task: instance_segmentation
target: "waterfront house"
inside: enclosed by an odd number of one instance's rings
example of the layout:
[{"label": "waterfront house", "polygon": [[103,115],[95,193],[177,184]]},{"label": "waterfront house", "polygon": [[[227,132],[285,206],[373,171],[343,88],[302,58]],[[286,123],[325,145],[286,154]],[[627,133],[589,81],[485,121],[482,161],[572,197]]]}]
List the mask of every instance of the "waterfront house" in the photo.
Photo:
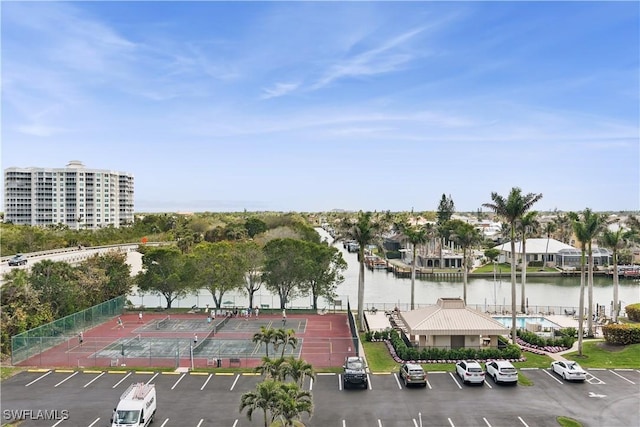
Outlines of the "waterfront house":
[{"label": "waterfront house", "polygon": [[[538,262],[542,265],[543,260],[547,267],[556,267],[563,268],[580,266],[580,250],[572,246],[551,238],[531,238],[526,240],[526,251],[527,263]],[[510,263],[512,258],[510,241],[494,247],[501,251],[497,262],[504,263]],[[597,259],[594,265],[601,265],[608,264],[607,259],[610,257],[609,250],[600,248],[597,253]],[[515,242],[516,259],[521,263],[522,241]],[[596,248],[594,248],[594,257],[596,254]]]}]

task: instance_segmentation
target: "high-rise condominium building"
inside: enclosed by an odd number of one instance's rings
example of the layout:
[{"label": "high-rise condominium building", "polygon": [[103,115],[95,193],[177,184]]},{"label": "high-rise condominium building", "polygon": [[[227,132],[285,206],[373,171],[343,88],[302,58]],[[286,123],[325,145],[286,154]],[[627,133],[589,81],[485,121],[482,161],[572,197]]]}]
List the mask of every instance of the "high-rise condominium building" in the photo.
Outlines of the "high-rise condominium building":
[{"label": "high-rise condominium building", "polygon": [[73,229],[87,228],[91,229],[109,226],[117,227],[134,221],[134,178],[132,174],[107,170],[88,169],[79,161],[74,160],[69,162],[65,168],[39,168],[35,167],[23,168],[12,167],[5,169],[5,222],[42,226],[53,224],[64,224]]}]

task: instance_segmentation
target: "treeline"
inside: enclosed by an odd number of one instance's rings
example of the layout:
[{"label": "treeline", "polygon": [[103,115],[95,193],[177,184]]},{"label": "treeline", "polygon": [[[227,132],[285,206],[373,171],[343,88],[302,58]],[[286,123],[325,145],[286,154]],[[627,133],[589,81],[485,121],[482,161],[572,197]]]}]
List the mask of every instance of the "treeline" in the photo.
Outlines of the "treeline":
[{"label": "treeline", "polygon": [[3,355],[10,354],[12,336],[88,308],[100,303],[130,292],[134,282],[131,276],[131,268],[126,262],[126,254],[114,251],[100,255],[96,255],[84,261],[77,266],[73,266],[65,262],[56,262],[44,260],[34,264],[30,269],[14,269],[5,275],[0,297],[1,305],[0,319],[2,326],[0,333],[0,349]]}]

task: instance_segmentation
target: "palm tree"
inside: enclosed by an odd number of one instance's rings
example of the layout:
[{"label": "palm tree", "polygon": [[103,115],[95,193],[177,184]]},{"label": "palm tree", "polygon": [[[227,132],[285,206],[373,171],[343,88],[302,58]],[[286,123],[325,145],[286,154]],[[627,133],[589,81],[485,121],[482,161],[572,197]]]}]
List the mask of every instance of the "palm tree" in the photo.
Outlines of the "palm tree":
[{"label": "palm tree", "polygon": [[578,355],[582,357],[582,353],[584,330],[583,326],[584,320],[584,296],[585,274],[585,258],[587,243],[590,239],[585,222],[580,220],[582,219],[576,214],[572,212],[569,214],[572,221],[573,229],[576,238],[580,245],[581,253],[581,264],[580,287],[579,299],[578,322]]},{"label": "palm tree", "polygon": [[588,303],[587,324],[588,336],[592,337],[594,335],[593,330],[593,276],[594,264],[592,246],[593,240],[603,229],[606,223],[606,215],[594,213],[591,209],[587,208],[583,212],[583,218],[585,222],[588,240],[587,242],[588,260]]},{"label": "palm tree", "polygon": [[524,196],[520,188],[514,187],[506,199],[495,192],[490,193],[493,203],[486,203],[482,205],[492,210],[498,215],[502,217],[508,222],[510,227],[511,249],[511,292],[512,314],[512,339],[515,344],[517,335],[516,328],[516,266],[517,256],[515,250],[515,235],[516,223],[525,213],[529,211],[534,204],[542,198],[542,194],[529,193]]},{"label": "palm tree", "polygon": [[383,221],[378,218],[378,216],[371,212],[367,212],[360,211],[354,221],[348,218],[343,220],[339,226],[336,234],[335,241],[344,240],[354,240],[359,246],[358,258],[359,262],[358,293],[358,320],[360,332],[364,331],[364,296],[365,284],[364,280],[365,274],[365,249],[368,245],[378,241],[383,228]]},{"label": "palm tree", "polygon": [[605,247],[611,249],[613,253],[612,257],[613,269],[613,304],[611,317],[613,322],[616,323],[618,319],[619,311],[619,303],[618,288],[619,284],[618,267],[618,251],[624,247],[624,240],[625,232],[620,226],[615,232],[609,229],[605,229],[603,232],[600,243]]},{"label": "palm tree", "polygon": [[466,305],[467,299],[467,277],[469,268],[467,251],[474,245],[481,242],[482,238],[479,232],[470,224],[457,220],[449,221],[454,227],[450,236],[451,239],[463,249],[463,299]]},{"label": "palm tree", "polygon": [[285,362],[284,358],[272,359],[268,357],[262,357],[262,363],[253,370],[258,373],[259,373],[269,379],[280,381],[284,380],[284,368]]},{"label": "palm tree", "polygon": [[543,271],[546,267],[546,265],[548,261],[548,248],[550,239],[552,235],[556,230],[557,229],[557,225],[553,222],[548,222],[544,227],[544,231],[547,237],[547,241],[545,251],[545,256],[543,260]]},{"label": "palm tree", "polygon": [[268,328],[262,325],[259,332],[257,332],[253,335],[252,342],[257,343],[265,343],[265,354],[267,358],[269,357],[268,353],[269,345],[275,342],[275,338],[276,330],[272,328]]},{"label": "palm tree", "polygon": [[526,301],[525,290],[527,266],[526,243],[526,239],[527,235],[536,233],[540,225],[537,219],[538,211],[530,211],[523,215],[518,222],[519,228],[522,235],[522,257],[521,290],[521,312],[526,313]]},{"label": "palm tree", "polygon": [[281,358],[283,357],[287,346],[289,346],[293,349],[295,349],[298,343],[298,340],[295,336],[295,331],[292,329],[276,329],[274,336],[274,351],[276,351],[282,346]]},{"label": "palm tree", "polygon": [[404,221],[397,225],[400,231],[406,239],[412,246],[411,284],[411,292],[410,309],[415,310],[415,287],[416,265],[416,254],[418,245],[422,245],[426,243],[430,237],[429,232],[426,227],[415,225],[411,225],[408,221]]},{"label": "palm tree", "polygon": [[260,409],[263,411],[264,427],[268,427],[268,414],[273,412],[280,393],[280,382],[273,380],[267,380],[257,383],[256,390],[244,393],[241,397],[240,408],[240,412],[243,412],[246,408],[248,420],[252,420],[252,416],[255,411]]},{"label": "palm tree", "polygon": [[283,380],[289,377],[301,387],[303,386],[304,379],[308,377],[315,380],[315,372],[312,365],[307,362],[303,359],[296,358],[292,357],[287,357],[282,367],[283,371]]},{"label": "palm tree", "polygon": [[301,390],[297,383],[291,382],[289,383],[280,383],[279,390],[273,413],[273,420],[279,419],[283,427],[290,427],[296,425],[299,420],[302,413],[307,413],[310,417],[313,412],[313,403],[311,391]]}]

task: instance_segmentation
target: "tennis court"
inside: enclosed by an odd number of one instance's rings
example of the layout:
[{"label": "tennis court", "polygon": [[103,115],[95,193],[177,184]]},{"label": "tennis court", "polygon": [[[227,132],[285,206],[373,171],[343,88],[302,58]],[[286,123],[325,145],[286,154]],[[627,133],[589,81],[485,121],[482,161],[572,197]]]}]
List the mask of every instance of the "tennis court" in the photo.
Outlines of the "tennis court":
[{"label": "tennis court", "polygon": [[203,313],[166,315],[159,313],[144,313],[141,320],[137,312],[116,317],[83,333],[82,343],[77,336],[70,336],[66,341],[51,348],[43,344],[41,351],[18,365],[24,366],[73,367],[111,366],[144,367],[256,367],[267,353],[270,357],[289,356],[300,357],[317,367],[341,366],[346,356],[355,354],[353,343],[346,314],[304,314],[288,313],[284,328],[293,330],[298,341],[296,346],[265,347],[265,343],[253,343],[253,337],[262,327],[278,329],[283,327],[282,317],[278,314],[261,314],[260,318],[226,317],[210,319]]}]

